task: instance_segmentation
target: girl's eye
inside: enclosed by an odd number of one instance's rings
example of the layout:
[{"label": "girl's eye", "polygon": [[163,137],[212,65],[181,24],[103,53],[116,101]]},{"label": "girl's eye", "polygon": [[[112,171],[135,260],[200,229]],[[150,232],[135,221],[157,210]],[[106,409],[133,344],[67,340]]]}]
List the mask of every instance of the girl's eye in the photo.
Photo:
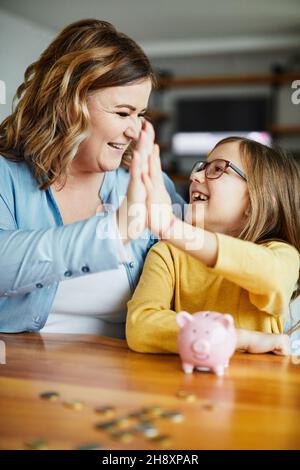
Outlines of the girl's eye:
[{"label": "girl's eye", "polygon": [[224,171],[222,170],[224,169],[220,166],[216,166],[215,169],[215,171],[220,172]]}]

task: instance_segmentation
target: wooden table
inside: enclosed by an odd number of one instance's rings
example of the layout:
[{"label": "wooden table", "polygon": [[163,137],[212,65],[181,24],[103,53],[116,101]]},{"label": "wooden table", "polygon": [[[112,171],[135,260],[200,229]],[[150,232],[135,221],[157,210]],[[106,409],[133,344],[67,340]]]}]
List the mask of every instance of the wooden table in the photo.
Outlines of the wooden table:
[{"label": "wooden table", "polygon": [[[238,353],[233,357],[224,377],[217,377],[211,373],[199,372],[190,375],[183,374],[178,356],[172,355],[146,355],[134,353],[128,349],[125,341],[100,337],[80,335],[28,334],[10,335],[0,334],[0,339],[6,344],[6,364],[0,365],[0,449],[24,449],[27,441],[34,439],[46,440],[48,449],[74,449],[85,443],[100,443],[106,449],[176,449],[300,449],[300,365],[290,358],[271,355],[254,355]],[[184,422],[178,423],[159,418],[154,419],[159,432],[170,436],[171,441],[159,444],[144,436],[136,435],[131,442],[123,442],[104,431],[96,430],[95,424],[108,419],[95,414],[94,407],[108,405],[116,407],[116,415],[121,416],[146,406],[157,406],[167,410],[178,410],[184,414]],[[39,395],[48,390],[59,392],[60,398],[54,402],[43,400]],[[75,399],[83,401],[85,405],[80,411],[67,408],[63,403]],[[196,395],[196,400],[190,402],[176,396],[180,390]]]}]

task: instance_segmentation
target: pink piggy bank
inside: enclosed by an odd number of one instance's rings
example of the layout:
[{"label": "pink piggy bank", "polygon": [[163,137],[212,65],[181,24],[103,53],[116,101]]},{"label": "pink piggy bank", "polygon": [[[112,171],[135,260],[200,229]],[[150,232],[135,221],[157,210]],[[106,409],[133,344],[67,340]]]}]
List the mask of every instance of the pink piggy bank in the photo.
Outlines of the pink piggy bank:
[{"label": "pink piggy bank", "polygon": [[185,373],[192,373],[194,369],[202,369],[211,370],[219,376],[224,375],[224,368],[228,366],[229,360],[236,348],[237,338],[233,318],[230,314],[223,314],[211,311],[203,311],[193,315],[183,311],[176,314],[176,320],[180,328],[178,339],[178,350],[181,357],[183,369]]}]

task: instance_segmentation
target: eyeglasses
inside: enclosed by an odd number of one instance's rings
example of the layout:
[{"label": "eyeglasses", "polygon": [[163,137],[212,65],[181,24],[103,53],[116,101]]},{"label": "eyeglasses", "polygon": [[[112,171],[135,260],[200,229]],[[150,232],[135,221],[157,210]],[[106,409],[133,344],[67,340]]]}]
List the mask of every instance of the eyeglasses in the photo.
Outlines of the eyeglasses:
[{"label": "eyeglasses", "polygon": [[211,161],[199,161],[195,163],[192,169],[191,175],[198,172],[205,171],[205,177],[208,179],[218,179],[223,175],[227,168],[231,168],[233,170],[247,182],[246,174],[236,166],[236,165],[229,161],[224,159],[216,159]]}]

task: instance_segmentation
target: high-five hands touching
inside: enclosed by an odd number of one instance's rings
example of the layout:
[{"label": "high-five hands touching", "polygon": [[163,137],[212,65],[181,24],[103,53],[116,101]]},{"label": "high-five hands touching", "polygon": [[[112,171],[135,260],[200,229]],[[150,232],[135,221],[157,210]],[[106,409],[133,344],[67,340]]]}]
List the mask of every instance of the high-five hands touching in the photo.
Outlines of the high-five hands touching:
[{"label": "high-five hands touching", "polygon": [[142,127],[136,146],[132,156],[130,170],[130,179],[127,194],[117,212],[117,219],[120,236],[124,243],[126,243],[137,238],[143,233],[147,226],[146,201],[147,196],[145,186],[142,177],[142,172],[148,172],[148,162],[149,154],[153,153],[154,139],[154,131],[152,125],[145,120]]},{"label": "high-five hands touching", "polygon": [[137,144],[133,153],[130,170],[131,177],[128,189],[127,196],[122,203],[117,213],[118,219],[119,230],[121,237],[125,243],[139,237],[147,227],[157,235],[161,237],[170,225],[173,216],[170,197],[165,187],[160,163],[159,148],[154,142],[155,136],[153,126],[145,120],[143,124]]},{"label": "high-five hands touching", "polygon": [[135,160],[139,162],[140,166],[137,172],[137,178],[141,178],[139,184],[143,184],[146,192],[145,202],[146,212],[146,224],[149,229],[158,236],[162,237],[164,233],[170,226],[173,216],[170,197],[165,187],[161,166],[159,148],[157,144],[154,144],[154,132],[153,127],[149,122],[145,121],[141,133],[134,155]]}]

